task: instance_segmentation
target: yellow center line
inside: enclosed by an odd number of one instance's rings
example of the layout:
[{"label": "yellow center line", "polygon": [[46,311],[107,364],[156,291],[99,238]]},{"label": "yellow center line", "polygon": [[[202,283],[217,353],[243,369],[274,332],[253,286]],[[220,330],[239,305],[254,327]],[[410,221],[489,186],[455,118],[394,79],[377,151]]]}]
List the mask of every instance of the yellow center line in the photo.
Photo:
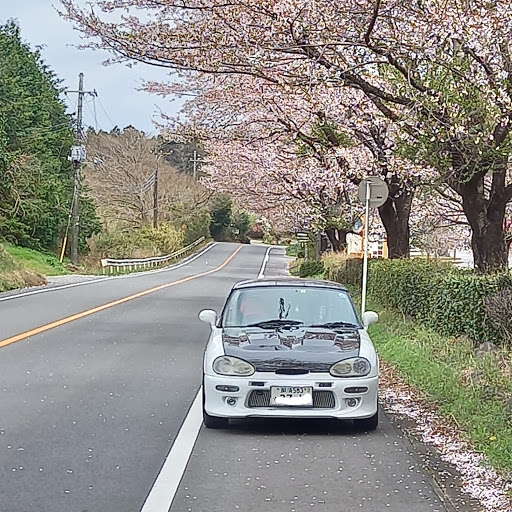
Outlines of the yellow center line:
[{"label": "yellow center line", "polygon": [[239,247],[227,259],[223,264],[214,269],[169,283],[164,284],[126,297],[70,316],[25,332],[0,341],[0,348],[4,347],[11,344],[60,326],[74,321],[107,309],[147,295],[164,289],[169,287],[187,282],[216,272],[224,268],[236,255],[243,247]]}]

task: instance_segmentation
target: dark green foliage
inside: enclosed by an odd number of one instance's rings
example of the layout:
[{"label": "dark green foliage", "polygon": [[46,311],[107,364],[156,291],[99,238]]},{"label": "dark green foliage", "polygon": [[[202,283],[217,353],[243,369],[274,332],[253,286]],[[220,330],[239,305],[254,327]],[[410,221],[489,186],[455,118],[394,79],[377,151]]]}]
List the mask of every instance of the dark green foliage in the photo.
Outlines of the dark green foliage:
[{"label": "dark green foliage", "polygon": [[184,142],[169,141],[167,142],[160,142],[159,147],[167,162],[176,168],[180,172],[191,175],[194,175],[194,150],[196,153],[196,178],[201,176],[200,167],[201,169],[202,160],[204,160],[204,151],[199,143],[195,142]]},{"label": "dark green foliage", "polygon": [[[66,160],[73,141],[73,126],[71,118],[66,114],[64,103],[59,99],[59,81],[43,62],[38,52],[32,51],[21,39],[19,27],[13,22],[0,27],[0,237],[12,243],[35,248],[57,248],[67,223],[73,188],[71,163]],[[84,199],[84,211],[80,220],[86,228],[84,235],[94,230],[93,206]]]},{"label": "dark green foliage", "polygon": [[299,270],[299,276],[303,278],[313,276],[318,276],[324,272],[324,263],[319,260],[306,260],[301,263]]},{"label": "dark green foliage", "polygon": [[231,239],[231,233],[228,231],[231,225],[232,215],[232,199],[228,196],[219,196],[211,208],[211,215],[210,232],[215,241],[226,241]]},{"label": "dark green foliage", "polygon": [[203,208],[187,214],[183,213],[179,216],[180,222],[183,223],[179,227],[183,229],[184,233],[184,245],[186,246],[192,243],[202,237],[209,238],[210,236],[210,231],[211,215],[207,208]]},{"label": "dark green foliage", "polygon": [[84,253],[89,252],[89,247],[86,241],[93,236],[101,232],[102,228],[102,223],[97,213],[94,202],[84,193],[80,196],[80,214],[79,235],[78,246],[79,252]]},{"label": "dark green foliage", "polygon": [[251,243],[248,234],[255,221],[246,211],[235,208],[233,204],[230,196],[218,196],[215,200],[210,209],[211,220],[210,225],[210,232],[215,241],[234,241],[244,243]]},{"label": "dark green foliage", "polygon": [[242,210],[243,211],[235,211],[232,215],[232,226],[234,230],[236,240],[242,243],[250,243],[248,236],[250,230],[253,223],[251,217],[247,212]]},{"label": "dark green foliage", "polygon": [[376,260],[370,262],[368,286],[368,293],[384,306],[389,306],[406,316],[412,318],[444,335],[464,335],[478,343],[484,341],[503,342],[495,324],[486,312],[486,297],[506,289],[512,289],[512,277],[508,274],[480,274],[456,268],[448,264],[414,260]]}]

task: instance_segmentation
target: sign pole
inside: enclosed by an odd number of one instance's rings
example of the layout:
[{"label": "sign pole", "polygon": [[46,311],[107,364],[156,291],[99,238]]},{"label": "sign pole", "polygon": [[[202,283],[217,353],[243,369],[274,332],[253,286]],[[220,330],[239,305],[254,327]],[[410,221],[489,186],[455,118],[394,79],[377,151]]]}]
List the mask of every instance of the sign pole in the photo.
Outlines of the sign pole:
[{"label": "sign pole", "polygon": [[369,231],[369,214],[370,208],[378,208],[386,202],[389,193],[387,183],[379,177],[373,176],[362,180],[358,188],[358,196],[360,201],[365,204],[364,251],[362,285],[361,315],[364,315],[366,308],[367,283],[368,269],[368,253]]},{"label": "sign pole", "polygon": [[364,231],[365,235],[364,240],[364,254],[363,265],[362,288],[362,298],[361,315],[364,315],[366,306],[367,277],[368,267],[368,245],[369,216],[370,194],[371,189],[370,180],[366,180],[366,190],[365,213],[365,224]]}]

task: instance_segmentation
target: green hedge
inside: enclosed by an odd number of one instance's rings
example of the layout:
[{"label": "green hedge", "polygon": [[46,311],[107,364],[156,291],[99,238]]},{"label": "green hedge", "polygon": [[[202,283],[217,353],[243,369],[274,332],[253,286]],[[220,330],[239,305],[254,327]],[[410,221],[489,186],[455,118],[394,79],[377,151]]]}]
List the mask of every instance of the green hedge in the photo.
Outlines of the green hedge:
[{"label": "green hedge", "polygon": [[416,319],[421,323],[432,328],[441,334],[450,335],[464,335],[476,342],[490,341],[498,343],[503,342],[500,332],[499,326],[502,319],[486,307],[486,299],[506,289],[512,289],[512,278],[510,274],[478,274],[471,271],[456,268],[449,264],[417,260],[374,260],[370,262],[368,284],[368,293],[384,306],[389,306],[406,316]]},{"label": "green hedge", "polygon": [[140,258],[170,254],[180,249],[184,246],[184,232],[168,222],[160,223],[156,229],[149,225],[145,225],[137,229],[125,232],[119,231],[114,231],[108,234],[104,233],[94,238],[92,242],[93,248],[93,254],[99,253],[101,257],[118,258]]}]

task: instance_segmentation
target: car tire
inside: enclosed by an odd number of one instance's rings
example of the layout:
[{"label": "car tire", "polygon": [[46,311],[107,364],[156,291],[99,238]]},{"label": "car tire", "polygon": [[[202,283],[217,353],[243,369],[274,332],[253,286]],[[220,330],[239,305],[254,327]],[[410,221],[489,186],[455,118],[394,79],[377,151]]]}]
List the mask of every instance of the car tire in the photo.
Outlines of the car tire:
[{"label": "car tire", "polygon": [[354,420],[356,425],[360,430],[367,431],[373,431],[377,429],[379,422],[379,414],[377,409],[377,412],[372,416],[368,418]]},{"label": "car tire", "polygon": [[222,429],[228,427],[229,423],[229,419],[227,418],[212,416],[208,414],[203,410],[203,422],[206,428],[213,429]]}]

